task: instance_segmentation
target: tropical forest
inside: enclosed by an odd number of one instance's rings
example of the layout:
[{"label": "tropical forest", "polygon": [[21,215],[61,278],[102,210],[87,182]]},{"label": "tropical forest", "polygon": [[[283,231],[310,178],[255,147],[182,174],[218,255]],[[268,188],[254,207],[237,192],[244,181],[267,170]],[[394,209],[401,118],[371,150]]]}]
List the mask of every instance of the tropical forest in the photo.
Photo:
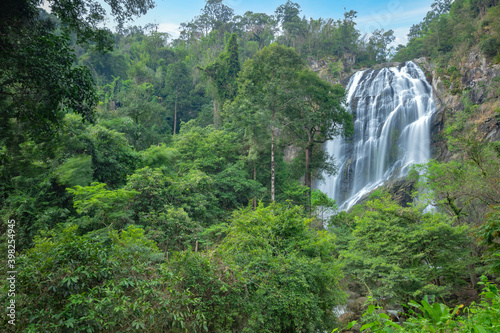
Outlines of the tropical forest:
[{"label": "tropical forest", "polygon": [[[498,0],[435,0],[417,24],[412,25],[403,45],[393,29],[362,31],[357,9],[346,6],[341,17],[305,17],[301,3],[283,0],[272,12],[237,11],[231,7],[236,1],[206,0],[175,34],[163,32],[157,23],[137,24],[133,19],[174,2],[155,0],[1,0],[0,13],[0,332],[352,332],[459,332],[500,333],[500,5]],[[111,20],[117,24],[112,29],[103,24]]]}]

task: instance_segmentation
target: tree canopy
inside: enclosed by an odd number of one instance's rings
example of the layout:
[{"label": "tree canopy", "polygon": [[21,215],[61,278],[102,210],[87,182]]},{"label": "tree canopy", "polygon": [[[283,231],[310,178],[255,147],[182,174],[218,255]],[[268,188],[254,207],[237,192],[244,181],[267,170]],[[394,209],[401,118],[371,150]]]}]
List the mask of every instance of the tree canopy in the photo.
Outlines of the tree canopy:
[{"label": "tree canopy", "polygon": [[[421,23],[410,30],[409,43],[393,52],[394,30],[375,30],[368,38],[357,29],[355,11],[347,9],[342,18],[302,18],[301,5],[287,0],[272,13],[247,12],[239,15],[221,0],[208,0],[194,20],[182,24],[179,38],[157,31],[158,25],[126,26],[129,20],[153,7],[152,0],[47,0],[51,14],[37,8],[39,0],[7,0],[0,2],[0,250],[4,253],[0,263],[16,272],[15,297],[11,295],[12,279],[0,281],[0,303],[16,305],[15,321],[11,309],[0,320],[1,331],[84,332],[329,332],[336,331],[409,332],[497,332],[499,327],[500,297],[497,286],[500,269],[500,145],[496,142],[500,83],[496,75],[500,34],[498,0],[437,0]],[[313,187],[323,174],[337,172],[334,160],[321,145],[339,135],[349,140],[357,115],[350,113],[343,84],[354,71],[390,60],[407,60],[427,56],[427,74],[447,102],[441,131],[433,140],[448,160],[433,160],[414,168],[408,180],[398,179],[390,194],[379,187],[348,211],[339,211],[334,200]],[[479,64],[489,79],[468,84],[481,71],[469,68],[472,62]],[[113,16],[119,24],[114,33],[104,23]],[[415,200],[403,204],[395,200],[402,194]],[[347,303],[347,312],[340,316],[337,312]]]}]

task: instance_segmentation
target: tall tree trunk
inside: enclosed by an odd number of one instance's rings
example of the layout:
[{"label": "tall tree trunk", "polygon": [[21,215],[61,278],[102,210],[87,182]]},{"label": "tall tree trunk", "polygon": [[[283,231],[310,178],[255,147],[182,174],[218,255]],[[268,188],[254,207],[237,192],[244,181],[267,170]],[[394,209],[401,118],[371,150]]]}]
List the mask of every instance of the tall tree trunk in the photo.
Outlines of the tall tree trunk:
[{"label": "tall tree trunk", "polygon": [[305,149],[305,174],[304,185],[310,188],[311,188],[311,181],[310,168],[311,148],[312,147],[308,146]]},{"label": "tall tree trunk", "polygon": [[217,101],[215,97],[213,100],[214,113],[213,114],[213,120],[215,128],[218,129],[219,127],[220,118],[219,115],[219,106]]},{"label": "tall tree trunk", "polygon": [[274,126],[275,116],[275,111],[273,106],[272,113],[272,133],[271,154],[271,201],[274,202],[275,200],[275,160],[274,156],[275,138],[275,130]]},{"label": "tall tree trunk", "polygon": [[[257,172],[256,169],[256,163],[254,160],[253,165],[253,180],[256,181]],[[257,205],[257,201],[255,196],[254,195],[253,202],[253,209],[256,210]]]},{"label": "tall tree trunk", "polygon": [[311,189],[312,183],[310,171],[310,161],[311,159],[312,147],[310,143],[305,149],[305,181],[304,179],[305,184],[308,188],[307,193],[307,210],[310,214],[311,210]]},{"label": "tall tree trunk", "polygon": [[177,109],[178,95],[178,91],[176,91],[175,105],[174,110],[174,120],[173,133],[175,136],[176,132],[177,115]]},{"label": "tall tree trunk", "polygon": [[271,201],[274,202],[275,200],[275,164],[274,153],[275,139],[274,126],[272,126],[272,134],[271,153]]}]

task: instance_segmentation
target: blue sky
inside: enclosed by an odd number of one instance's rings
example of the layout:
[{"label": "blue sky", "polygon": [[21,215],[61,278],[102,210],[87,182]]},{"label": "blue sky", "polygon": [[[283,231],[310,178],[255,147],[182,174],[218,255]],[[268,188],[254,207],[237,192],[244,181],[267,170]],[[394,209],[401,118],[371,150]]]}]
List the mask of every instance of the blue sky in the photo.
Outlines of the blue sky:
[{"label": "blue sky", "polygon": [[[348,11],[352,9],[359,13],[356,21],[361,32],[369,34],[373,30],[382,28],[386,30],[393,29],[397,38],[396,44],[405,44],[407,41],[406,37],[412,25],[420,22],[431,8],[432,0],[410,1],[398,0],[380,1],[360,0],[341,0],[333,1],[323,0],[305,1],[295,0],[301,7],[301,16],[311,17],[316,19],[320,17],[337,19],[343,17],[344,7]],[[135,21],[140,25],[148,23],[157,23],[161,31],[177,35],[177,28],[181,22],[190,21],[194,16],[198,15],[205,4],[205,0],[183,0],[179,1],[163,0],[156,0],[157,6],[146,15]],[[286,0],[255,0],[251,1],[245,0],[225,0],[223,3],[234,9],[236,14],[243,14],[247,11],[273,13],[278,6],[286,2]]]},{"label": "blue sky", "polygon": [[[343,17],[344,9],[358,11],[357,27],[361,32],[369,34],[376,29],[394,30],[396,38],[395,45],[407,43],[406,35],[413,24],[419,23],[430,9],[434,0],[409,1],[399,0],[380,0],[376,1],[364,0],[339,0],[335,1],[321,0],[308,1],[292,0],[301,6],[301,16],[311,17],[315,19],[320,17],[338,19]],[[143,26],[148,23],[155,23],[159,25],[159,31],[170,33],[173,37],[177,37],[180,23],[189,21],[200,13],[205,4],[205,0],[156,0],[156,7],[143,16],[135,20],[134,24]],[[262,12],[273,15],[275,9],[280,5],[286,2],[286,0],[255,0],[251,1],[245,0],[224,0],[224,4],[234,9],[235,14],[243,14],[247,11]],[[108,27],[114,27],[113,22],[109,22]]]}]

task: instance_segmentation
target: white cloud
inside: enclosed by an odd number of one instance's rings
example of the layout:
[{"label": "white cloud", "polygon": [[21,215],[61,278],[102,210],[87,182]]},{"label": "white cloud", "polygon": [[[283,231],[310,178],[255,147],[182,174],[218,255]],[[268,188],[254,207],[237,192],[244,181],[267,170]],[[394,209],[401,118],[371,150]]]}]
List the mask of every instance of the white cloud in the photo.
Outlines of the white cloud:
[{"label": "white cloud", "polygon": [[42,8],[48,12],[49,13],[51,13],[51,9],[48,1],[46,0],[44,0],[41,6],[39,7]]},{"label": "white cloud", "polygon": [[380,10],[372,11],[371,15],[364,15],[359,17],[355,20],[362,34],[369,38],[374,30],[379,29],[389,30],[391,28],[394,32],[395,40],[390,46],[396,46],[400,44],[406,45],[408,41],[406,37],[412,25],[422,21],[427,12],[431,10],[431,6],[427,5],[409,10],[402,4],[400,0],[394,0],[386,4],[385,8]]},{"label": "white cloud", "polygon": [[396,38],[393,44],[393,45],[397,45],[396,46],[400,44],[406,45],[407,41],[408,43],[407,35],[409,32],[409,28],[407,27],[403,27],[401,28],[393,29],[394,33],[394,35]]},{"label": "white cloud", "polygon": [[426,7],[419,8],[409,11],[404,11],[404,8],[399,7],[395,10],[386,9],[372,12],[371,15],[367,15],[360,17],[356,18],[355,22],[361,25],[373,22],[381,22],[385,25],[390,24],[396,22],[404,22],[410,20],[422,20],[427,12],[432,9],[428,6],[424,6]]},{"label": "white cloud", "polygon": [[159,23],[158,26],[158,31],[161,32],[165,32],[170,34],[171,38],[173,38],[174,39],[179,37],[180,33],[179,28],[180,24],[178,23],[164,22],[166,23]]},{"label": "white cloud", "polygon": [[405,11],[404,7],[399,5],[399,2],[395,2],[392,7],[388,5],[386,9],[376,11],[372,11],[372,15],[367,15],[356,18],[356,22],[361,31],[368,34],[377,29],[390,29],[397,30],[393,27],[405,25],[405,29],[409,29],[410,26],[421,21],[429,10],[431,9],[430,6],[426,6],[408,11]]}]

